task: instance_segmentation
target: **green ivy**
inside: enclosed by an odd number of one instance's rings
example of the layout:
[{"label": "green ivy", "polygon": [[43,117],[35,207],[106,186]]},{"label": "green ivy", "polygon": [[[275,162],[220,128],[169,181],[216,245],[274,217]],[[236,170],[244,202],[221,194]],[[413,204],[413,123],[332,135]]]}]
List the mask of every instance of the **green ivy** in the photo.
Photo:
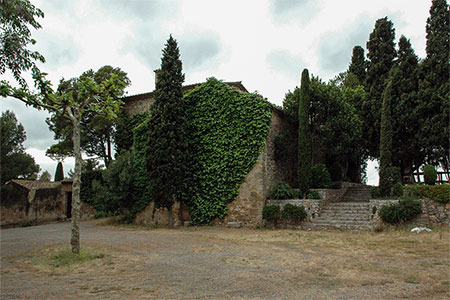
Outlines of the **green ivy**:
[{"label": "green ivy", "polygon": [[147,118],[139,125],[133,129],[134,148],[133,151],[133,164],[134,170],[133,191],[132,196],[134,204],[130,211],[129,220],[134,220],[136,214],[144,209],[151,200],[150,191],[150,179],[147,172],[146,165],[146,151],[148,140],[148,136],[147,123],[150,117],[150,113],[147,113]]},{"label": "green ivy", "polygon": [[116,130],[114,136],[115,148],[117,155],[127,151],[131,150],[133,143],[133,130],[147,119],[149,114],[148,112],[137,113],[132,116],[128,116],[124,111],[116,120]]},{"label": "green ivy", "polygon": [[227,203],[233,201],[238,194],[240,186],[255,163],[264,146],[266,137],[270,128],[271,106],[259,94],[243,92],[229,86],[214,78],[210,78],[205,83],[185,95],[188,106],[188,116],[193,130],[189,139],[192,156],[191,173],[186,179],[187,192],[184,197],[185,201],[189,202],[191,219],[193,224],[207,224],[212,222],[215,217],[222,218],[227,214]]}]

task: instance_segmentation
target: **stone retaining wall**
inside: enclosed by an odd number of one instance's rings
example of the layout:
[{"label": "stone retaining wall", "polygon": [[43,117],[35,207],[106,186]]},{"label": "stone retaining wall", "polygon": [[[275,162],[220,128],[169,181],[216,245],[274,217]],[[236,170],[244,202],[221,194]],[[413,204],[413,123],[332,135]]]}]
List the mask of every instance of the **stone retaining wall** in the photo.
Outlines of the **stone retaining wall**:
[{"label": "stone retaining wall", "polygon": [[[450,204],[443,204],[427,199],[421,199],[423,206],[423,213],[412,221],[406,225],[421,226],[438,226],[443,225],[450,226]],[[371,223],[373,228],[375,228],[384,225],[378,213],[380,209],[383,205],[388,205],[400,202],[396,199],[388,200],[384,200],[374,199],[370,200],[371,218]],[[374,208],[375,206],[377,211],[373,214]]]}]

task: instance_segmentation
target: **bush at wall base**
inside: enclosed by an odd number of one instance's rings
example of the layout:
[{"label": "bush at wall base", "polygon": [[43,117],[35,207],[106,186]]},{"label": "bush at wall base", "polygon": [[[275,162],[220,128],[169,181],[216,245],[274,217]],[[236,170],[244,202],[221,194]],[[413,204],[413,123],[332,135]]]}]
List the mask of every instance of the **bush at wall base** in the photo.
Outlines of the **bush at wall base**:
[{"label": "bush at wall base", "polygon": [[391,224],[398,224],[406,222],[412,220],[418,216],[422,213],[422,201],[406,197],[404,197],[397,203],[385,206],[384,204],[379,211],[379,215],[384,222]]},{"label": "bush at wall base", "polygon": [[300,221],[303,221],[307,216],[304,206],[298,206],[287,203],[283,208],[281,215],[281,218],[286,220],[289,222],[296,223]]}]

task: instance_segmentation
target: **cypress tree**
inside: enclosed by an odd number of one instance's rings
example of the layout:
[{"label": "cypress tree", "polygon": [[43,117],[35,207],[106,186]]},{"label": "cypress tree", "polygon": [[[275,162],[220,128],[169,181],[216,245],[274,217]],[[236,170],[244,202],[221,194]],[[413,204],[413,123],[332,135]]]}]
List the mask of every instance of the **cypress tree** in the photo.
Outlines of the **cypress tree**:
[{"label": "cypress tree", "polygon": [[364,53],[364,49],[360,46],[355,46],[353,49],[352,55],[351,62],[349,66],[348,72],[353,74],[357,77],[360,84],[364,84],[365,83],[366,71],[366,63]]},{"label": "cypress tree", "polygon": [[420,138],[417,136],[420,129],[418,121],[417,107],[418,103],[417,97],[418,89],[418,58],[414,52],[410,42],[406,37],[402,35],[399,42],[398,58],[396,62],[398,69],[392,78],[392,87],[394,96],[391,103],[392,111],[392,125],[393,135],[392,146],[393,164],[399,167],[403,176],[412,176],[411,172],[421,164]]},{"label": "cypress tree", "polygon": [[170,209],[175,199],[181,199],[183,180],[187,172],[187,157],[188,145],[186,137],[187,133],[186,111],[183,99],[182,86],[184,78],[178,45],[175,39],[170,36],[163,50],[163,56],[161,60],[161,66],[156,84],[155,97],[155,102],[152,106],[151,111],[151,117],[148,123],[149,136],[146,151],[146,160],[150,181],[150,193],[152,198],[158,206],[168,207]]},{"label": "cypress tree", "polygon": [[367,56],[369,60],[367,69],[365,85],[367,93],[367,100],[364,104],[362,117],[364,121],[363,133],[365,134],[365,139],[368,143],[367,148],[370,156],[375,157],[379,156],[378,144],[380,140],[380,123],[381,117],[380,115],[382,103],[382,95],[386,86],[386,82],[396,54],[394,39],[395,39],[395,30],[392,22],[386,17],[376,21],[374,29],[370,35],[369,40],[366,45],[368,51]]},{"label": "cypress tree", "polygon": [[62,181],[64,178],[63,166],[61,162],[58,162],[55,173],[54,181],[56,182],[57,181]]},{"label": "cypress tree", "polygon": [[421,137],[425,151],[426,162],[436,165],[441,162],[444,168],[449,169],[449,160],[448,160],[450,132],[448,117],[450,113],[450,107],[449,92],[450,88],[449,77],[449,62],[450,46],[449,39],[450,31],[449,8],[446,0],[433,0],[430,10],[430,16],[427,20],[426,29],[427,34],[426,49],[427,55],[421,67],[420,94],[421,103],[420,106],[420,114],[423,119],[421,125]]},{"label": "cypress tree", "polygon": [[306,194],[310,186],[312,174],[311,159],[312,154],[311,145],[311,139],[309,119],[310,110],[310,87],[309,89],[310,82],[308,70],[304,69],[302,73],[298,110],[299,127],[298,134],[298,169],[299,187],[302,192]]},{"label": "cypress tree", "polygon": [[381,196],[389,196],[393,185],[393,179],[392,150],[392,131],[391,108],[392,99],[394,95],[393,91],[393,87],[391,78],[389,78],[385,89],[383,93],[383,99],[381,115],[380,144],[379,145],[380,158],[379,177],[379,187]]}]

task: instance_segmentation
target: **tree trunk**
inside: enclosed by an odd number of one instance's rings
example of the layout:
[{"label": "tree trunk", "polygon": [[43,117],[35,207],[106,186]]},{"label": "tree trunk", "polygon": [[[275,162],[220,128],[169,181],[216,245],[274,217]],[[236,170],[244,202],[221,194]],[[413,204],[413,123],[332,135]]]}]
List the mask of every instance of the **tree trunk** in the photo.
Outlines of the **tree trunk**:
[{"label": "tree trunk", "polygon": [[106,139],[107,147],[107,161],[108,159],[107,165],[104,166],[107,167],[112,160],[111,138],[109,133],[108,131]]},{"label": "tree trunk", "polygon": [[73,127],[73,150],[75,158],[75,171],[73,179],[72,201],[71,234],[71,245],[72,253],[79,254],[80,250],[80,233],[79,229],[80,211],[80,189],[81,181],[82,163],[82,159],[80,143],[80,113],[78,108],[74,108],[72,121]]}]

